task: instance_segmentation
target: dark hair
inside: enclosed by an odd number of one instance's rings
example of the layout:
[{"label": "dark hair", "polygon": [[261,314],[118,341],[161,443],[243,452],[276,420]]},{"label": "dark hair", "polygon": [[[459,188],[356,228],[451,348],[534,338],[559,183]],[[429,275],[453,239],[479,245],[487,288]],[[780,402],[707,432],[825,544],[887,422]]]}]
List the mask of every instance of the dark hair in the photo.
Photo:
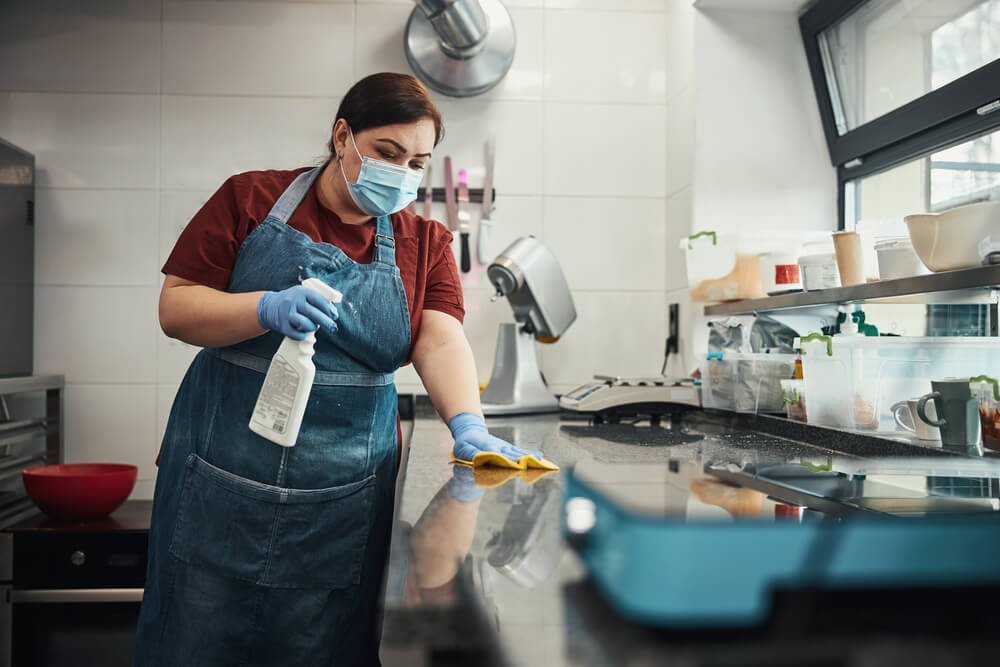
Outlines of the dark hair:
[{"label": "dark hair", "polygon": [[[431,99],[428,90],[416,77],[408,74],[384,72],[367,76],[354,84],[341,101],[334,123],[341,118],[346,120],[352,131],[356,134],[366,129],[395,124],[413,123],[426,118],[435,124],[435,147],[443,136],[443,128],[441,116]],[[336,153],[332,136],[328,144],[331,155]]]}]

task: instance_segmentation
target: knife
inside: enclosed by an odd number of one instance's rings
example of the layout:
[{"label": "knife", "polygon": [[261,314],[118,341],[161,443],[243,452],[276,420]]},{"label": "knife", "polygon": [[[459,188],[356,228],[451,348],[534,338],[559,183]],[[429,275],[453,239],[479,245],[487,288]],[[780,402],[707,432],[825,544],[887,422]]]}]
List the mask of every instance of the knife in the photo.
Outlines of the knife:
[{"label": "knife", "polygon": [[431,207],[433,196],[433,192],[431,176],[431,166],[428,162],[424,177],[424,186],[423,217],[428,220],[431,219]]},{"label": "knife", "polygon": [[452,245],[452,250],[455,251],[455,245],[459,238],[458,231],[457,206],[454,186],[451,160],[450,156],[445,156],[444,160],[445,178],[446,221],[449,228],[453,232]]},{"label": "knife", "polygon": [[469,273],[471,266],[469,243],[469,222],[470,216],[467,209],[469,204],[468,181],[468,176],[467,171],[463,169],[458,171],[458,180],[459,184],[458,197],[458,212],[457,214],[461,239],[461,254],[460,265],[462,273]]},{"label": "knife", "polygon": [[489,233],[491,226],[491,218],[493,210],[493,178],[495,155],[495,136],[491,134],[486,145],[486,168],[483,191],[482,210],[478,231],[478,260],[481,265],[487,265],[492,259],[488,251]]},{"label": "knife", "polygon": [[447,225],[452,232],[458,231],[457,210],[457,206],[454,188],[452,168],[451,160],[450,156],[445,156],[444,161],[445,179],[446,217]]}]

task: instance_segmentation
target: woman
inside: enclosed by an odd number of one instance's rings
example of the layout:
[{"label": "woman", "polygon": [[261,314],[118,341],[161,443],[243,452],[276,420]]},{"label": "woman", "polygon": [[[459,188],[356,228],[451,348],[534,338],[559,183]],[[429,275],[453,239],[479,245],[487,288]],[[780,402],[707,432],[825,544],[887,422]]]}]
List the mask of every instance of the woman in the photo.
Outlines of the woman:
[{"label": "woman", "polygon": [[[409,75],[383,73],[358,81],[342,100],[332,131],[329,160],[320,168],[245,173],[230,178],[189,223],[166,262],[159,311],[165,334],[204,348],[193,361],[176,396],[162,446],[150,534],[148,575],[138,631],[135,665],[378,665],[378,598],[388,545],[397,459],[397,401],[392,372],[411,359],[436,409],[450,423],[457,458],[470,461],[478,451],[497,451],[514,459],[527,453],[488,434],[482,417],[473,358],[462,328],[462,295],[447,229],[401,210],[415,198],[420,175],[442,133],[441,118],[423,86]],[[298,439],[294,447],[280,447],[249,431],[248,424],[270,360],[284,336],[300,339],[316,331],[316,375]],[[299,282],[316,276],[344,294],[339,310]]]}]

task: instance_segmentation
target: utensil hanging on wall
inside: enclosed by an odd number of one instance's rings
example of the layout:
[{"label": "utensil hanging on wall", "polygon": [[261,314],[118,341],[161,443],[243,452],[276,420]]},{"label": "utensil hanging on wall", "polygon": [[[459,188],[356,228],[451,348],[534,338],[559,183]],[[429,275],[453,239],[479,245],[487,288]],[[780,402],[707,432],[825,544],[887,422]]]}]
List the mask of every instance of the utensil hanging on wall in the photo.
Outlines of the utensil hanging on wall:
[{"label": "utensil hanging on wall", "polygon": [[467,171],[463,169],[458,171],[458,179],[459,183],[458,194],[458,216],[460,235],[461,251],[460,268],[463,273],[469,273],[471,266],[469,239],[469,224],[470,216],[468,210],[469,199],[468,184],[468,176]]},{"label": "utensil hanging on wall", "polygon": [[452,165],[450,156],[445,156],[444,160],[445,182],[446,216],[446,221],[449,228],[453,234],[452,246],[454,248],[458,235],[459,226],[458,221],[456,195],[454,185]]},{"label": "utensil hanging on wall", "polygon": [[431,218],[431,207],[433,199],[433,190],[431,174],[431,165],[429,162],[426,166],[425,177],[424,176],[425,189],[423,203],[423,217],[429,221]]},{"label": "utensil hanging on wall", "polygon": [[407,60],[416,75],[431,88],[446,95],[456,97],[468,97],[482,94],[497,85],[504,77],[512,64],[515,48],[515,32],[511,16],[500,0],[415,0],[417,6],[410,15],[404,37],[404,44]]}]

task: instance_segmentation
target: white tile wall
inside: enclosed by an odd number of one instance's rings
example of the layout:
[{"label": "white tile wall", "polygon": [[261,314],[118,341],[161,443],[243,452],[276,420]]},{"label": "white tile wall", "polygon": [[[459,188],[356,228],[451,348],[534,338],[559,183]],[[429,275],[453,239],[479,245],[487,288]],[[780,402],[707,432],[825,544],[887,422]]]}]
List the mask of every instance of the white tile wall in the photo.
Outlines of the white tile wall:
[{"label": "white tile wall", "polygon": [[37,167],[37,184],[41,187],[104,188],[155,188],[158,183],[159,153],[159,99],[152,95],[82,94],[0,92],[0,135],[34,153]]},{"label": "white tile wall", "polygon": [[66,462],[79,462],[98,461],[128,463],[139,466],[139,478],[148,479],[154,476],[156,413],[156,386],[152,384],[144,385],[82,384],[68,384],[65,394],[66,442],[74,445],[67,448]]},{"label": "white tile wall", "polygon": [[693,106],[697,118],[696,135],[698,153],[694,167],[696,227],[734,230],[750,226],[773,228],[788,225],[803,230],[832,230],[836,228],[836,173],[830,163],[803,50],[797,19],[793,12],[712,11],[696,12],[696,90]]},{"label": "white tile wall", "polygon": [[41,373],[64,373],[68,382],[152,383],[156,380],[157,287],[56,287],[38,286],[36,290],[35,319],[35,371]]},{"label": "white tile wall", "polygon": [[546,197],[544,214],[545,226],[544,241],[560,261],[568,282],[574,289],[601,291],[638,291],[661,290],[664,283],[665,261],[663,250],[665,235],[665,207],[663,198]]},{"label": "white tile wall", "polygon": [[[545,94],[547,100],[581,102],[663,103],[665,90],[665,13],[652,14],[596,11],[551,12],[546,24],[545,57]],[[607,28],[614,24],[614,31]]]},{"label": "white tile wall", "polygon": [[545,192],[558,195],[657,197],[665,197],[665,167],[666,149],[663,105],[576,104],[546,103],[544,111],[544,132]]},{"label": "white tile wall", "polygon": [[[124,460],[141,465],[137,495],[151,495],[155,470],[151,465],[177,388],[196,349],[166,338],[158,329],[156,308],[161,266],[184,224],[229,174],[250,169],[295,167],[324,160],[326,139],[341,95],[360,76],[383,70],[407,71],[401,37],[413,0],[333,0],[329,2],[110,0],[82,3],[46,0],[0,9],[0,136],[35,153],[38,161],[36,370],[65,373],[69,382],[67,460]],[[688,23],[691,3],[680,0],[506,0],[517,28],[518,52],[507,78],[494,90],[471,100],[434,95],[445,118],[446,136],[434,155],[434,185],[442,185],[441,157],[450,153],[457,168],[468,168],[473,188],[482,182],[484,141],[491,131],[497,136],[497,203],[492,248],[495,253],[523,234],[535,234],[554,250],[568,277],[580,318],[556,345],[539,347],[540,363],[554,390],[566,390],[598,372],[649,374],[660,369],[668,291],[682,286],[670,245],[690,227],[691,190],[683,162],[691,154],[690,124],[670,121],[679,95],[691,88]],[[482,266],[466,276],[467,331],[482,382],[490,377],[498,323],[512,320],[506,301],[494,301]],[[417,374],[409,367],[397,375],[402,391],[422,391]],[[472,209],[473,248],[479,209]]]},{"label": "white tile wall", "polygon": [[36,199],[36,285],[63,285],[150,286],[156,284],[156,276],[150,269],[157,262],[158,192],[151,190],[39,189]]},{"label": "white tile wall", "polygon": [[692,185],[695,144],[695,124],[692,89],[688,86],[670,100],[666,108],[666,140],[671,149],[667,156],[666,176],[667,180],[666,190],[668,195],[675,195],[679,190]]},{"label": "white tile wall", "polygon": [[166,96],[162,97],[162,188],[179,190],[214,190],[231,174],[254,169],[287,169],[321,162],[326,156],[325,146],[339,100],[334,98],[298,98],[223,96]]},{"label": "white tile wall", "polygon": [[319,90],[346,91],[353,81],[354,27],[354,8],[343,4],[168,2],[164,5],[162,90],[166,94],[240,95],[285,97],[317,95]]},{"label": "white tile wall", "polygon": [[1,9],[0,36],[3,56],[0,60],[0,90],[37,91],[158,93],[160,83],[160,0],[89,0],[85,4],[61,0],[33,0],[29,2],[5,2]]}]

